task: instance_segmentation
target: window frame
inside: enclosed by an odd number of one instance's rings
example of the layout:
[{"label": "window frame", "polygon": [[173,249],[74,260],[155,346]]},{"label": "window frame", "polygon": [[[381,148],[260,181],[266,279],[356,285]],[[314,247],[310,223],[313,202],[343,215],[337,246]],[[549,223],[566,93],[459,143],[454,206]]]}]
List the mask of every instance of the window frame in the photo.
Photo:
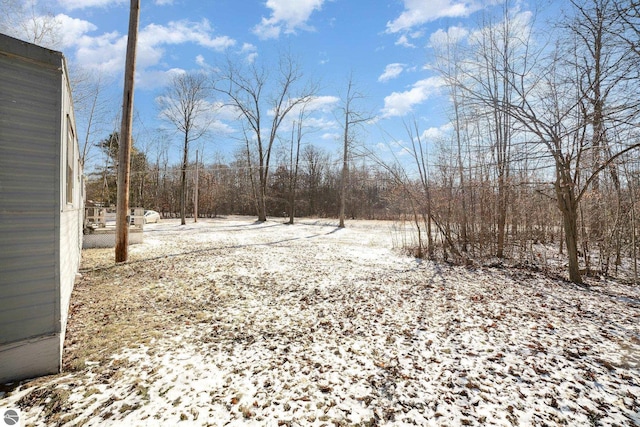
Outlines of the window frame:
[{"label": "window frame", "polygon": [[75,135],[70,116],[67,114],[66,150],[65,161],[65,170],[64,174],[65,178],[65,204],[68,206],[73,206],[75,199],[74,195],[75,187]]}]

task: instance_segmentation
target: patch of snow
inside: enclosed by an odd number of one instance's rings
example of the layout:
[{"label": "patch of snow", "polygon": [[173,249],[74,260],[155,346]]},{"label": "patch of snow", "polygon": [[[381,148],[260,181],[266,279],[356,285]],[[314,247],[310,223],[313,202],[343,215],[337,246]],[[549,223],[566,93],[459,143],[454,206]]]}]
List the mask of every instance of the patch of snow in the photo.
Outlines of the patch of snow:
[{"label": "patch of snow", "polygon": [[[293,226],[274,221],[259,223],[239,216],[179,225],[179,220],[164,220],[145,229],[144,243],[130,248],[131,261],[141,265],[137,279],[172,301],[200,307],[196,320],[169,324],[167,334],[151,342],[120,349],[104,364],[87,363],[83,371],[55,376],[33,387],[27,382],[0,401],[3,406],[15,405],[38,388],[55,387],[69,391],[65,410],[74,421],[86,425],[306,425],[500,425],[640,425],[640,326],[639,289],[604,280],[590,291],[533,273],[499,269],[454,267],[412,259],[393,250],[394,225],[383,221],[350,221],[343,230],[332,220],[301,220]],[[23,407],[29,425],[46,425],[43,406]],[[159,260],[171,260],[172,270],[151,274]]]}]

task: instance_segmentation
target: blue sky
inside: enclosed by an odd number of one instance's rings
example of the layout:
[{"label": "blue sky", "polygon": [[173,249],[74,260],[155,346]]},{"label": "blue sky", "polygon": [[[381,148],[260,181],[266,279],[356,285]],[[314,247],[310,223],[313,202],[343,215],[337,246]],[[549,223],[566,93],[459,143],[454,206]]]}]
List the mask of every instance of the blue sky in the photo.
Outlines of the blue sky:
[{"label": "blue sky", "polygon": [[[440,80],[428,66],[433,60],[431,44],[437,34],[454,29],[467,32],[477,25],[483,13],[490,13],[497,0],[166,0],[141,0],[135,100],[137,139],[148,145],[157,129],[168,126],[160,120],[155,101],[173,74],[214,66],[228,55],[240,61],[270,61],[280,50],[288,50],[300,60],[305,77],[319,81],[326,107],[318,129],[310,133],[309,141],[333,153],[340,152],[339,129],[329,111],[345,88],[350,73],[359,90],[367,95],[360,107],[377,117],[359,132],[362,143],[379,151],[394,151],[393,139],[407,139],[402,122],[417,119],[422,130],[431,137],[442,136],[448,128],[447,99],[443,96]],[[73,66],[91,71],[106,83],[105,93],[111,93],[111,116],[119,113],[129,11],[129,2],[124,0],[45,0],[45,7],[61,24],[62,40],[58,45]],[[221,117],[218,126],[227,132],[213,132],[200,144],[211,157],[216,151],[227,155],[238,144],[227,131],[235,127],[230,117]],[[526,10],[527,6],[514,1],[519,10]],[[173,151],[178,151],[177,137]]]}]

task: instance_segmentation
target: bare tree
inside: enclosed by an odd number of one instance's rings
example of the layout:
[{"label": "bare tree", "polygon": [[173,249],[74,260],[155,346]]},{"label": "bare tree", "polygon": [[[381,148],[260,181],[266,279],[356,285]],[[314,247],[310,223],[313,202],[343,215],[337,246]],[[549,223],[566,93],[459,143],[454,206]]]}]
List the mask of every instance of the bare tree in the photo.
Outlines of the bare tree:
[{"label": "bare tree", "polygon": [[288,188],[289,224],[294,224],[295,210],[298,178],[301,144],[303,136],[303,122],[305,115],[304,106],[299,113],[298,120],[293,123],[290,143],[289,162],[289,179]]},{"label": "bare tree", "polygon": [[341,116],[338,121],[342,123],[342,130],[343,134],[342,138],[343,148],[342,164],[340,188],[339,228],[345,228],[345,211],[347,187],[349,172],[349,161],[350,151],[355,141],[357,127],[372,119],[372,116],[364,112],[358,108],[357,103],[365,97],[363,93],[358,90],[353,79],[353,75],[350,75],[347,84],[346,91],[341,101],[340,112]]},{"label": "bare tree", "polygon": [[620,144],[612,148],[602,157],[599,167],[588,173],[583,166],[590,146],[588,129],[589,123],[583,109],[586,101],[585,94],[575,90],[581,73],[562,59],[560,51],[556,50],[554,54],[529,73],[521,75],[511,84],[517,95],[518,102],[500,103],[499,107],[510,115],[536,137],[536,145],[544,149],[553,161],[555,176],[554,184],[555,200],[563,218],[565,241],[569,263],[569,277],[572,282],[582,283],[582,275],[579,268],[578,255],[578,246],[579,234],[578,225],[580,202],[593,182],[601,171],[610,165],[621,155],[639,147],[639,143]]},{"label": "bare tree", "polygon": [[92,156],[92,148],[98,145],[95,141],[95,135],[100,134],[104,134],[108,126],[107,122],[107,118],[112,118],[117,116],[117,114],[109,110],[113,104],[110,99],[106,98],[105,85],[104,77],[100,74],[94,74],[76,67],[71,80],[74,103],[74,110],[78,127],[84,126],[84,141],[81,141],[80,154],[81,161],[83,165],[90,163]]},{"label": "bare tree", "polygon": [[[258,184],[256,190],[256,200],[258,221],[266,221],[267,211],[266,203],[272,152],[281,125],[289,113],[297,107],[305,105],[311,100],[317,89],[313,84],[304,85],[302,81],[303,73],[291,55],[280,55],[273,77],[267,70],[254,63],[245,68],[228,60],[226,66],[221,70],[215,89],[226,96],[230,105],[235,108],[243,122],[243,133],[249,154],[254,148],[257,155]],[[270,123],[265,124],[266,120],[270,115]],[[250,163],[251,156],[247,155]]]},{"label": "bare tree", "polygon": [[[578,23],[568,41],[555,41],[555,47],[529,41],[532,25],[521,26],[514,35],[507,21],[513,18],[506,6],[500,30],[487,33],[488,37],[482,39],[480,60],[471,60],[466,73],[454,83],[463,89],[465,96],[491,114],[494,132],[491,146],[495,147],[498,167],[499,206],[503,206],[506,194],[503,189],[510,165],[510,140],[512,136],[511,121],[529,136],[523,142],[529,154],[535,154],[540,164],[550,159],[554,172],[554,198],[562,217],[568,259],[570,280],[577,283],[583,282],[578,260],[580,203],[603,170],[612,166],[618,157],[636,147],[634,141],[612,144],[606,142],[606,122],[611,129],[636,123],[637,103],[628,102],[628,94],[638,92],[631,90],[628,78],[619,78],[622,62],[605,59],[625,57],[609,49],[600,35],[603,18],[598,16],[610,0],[588,0],[595,6],[591,8],[575,3]],[[603,102],[615,92],[618,101],[608,106]],[[499,217],[498,224],[504,224],[504,212]],[[519,44],[517,52],[512,50],[514,41]]]},{"label": "bare tree", "polygon": [[461,60],[457,38],[447,33],[446,39],[440,45],[436,46],[436,68],[444,80],[448,90],[452,110],[450,114],[452,123],[454,128],[454,141],[456,148],[457,173],[461,195],[461,212],[462,220],[460,226],[460,235],[462,249],[465,253],[468,249],[469,238],[468,237],[468,228],[467,189],[465,175],[463,156],[463,145],[468,141],[464,141],[464,136],[468,124],[465,115],[465,97],[458,82],[462,79],[462,70],[460,66]]},{"label": "bare tree", "polygon": [[613,34],[623,40],[631,52],[636,56],[640,56],[640,44],[637,43],[640,38],[640,0],[613,0],[613,6],[616,10],[618,16],[623,23],[622,31],[618,28],[614,29]]},{"label": "bare tree", "polygon": [[45,10],[37,1],[33,2],[26,2],[22,0],[0,0],[0,31],[1,32],[26,41],[49,48],[55,49],[59,47],[62,39],[62,28],[61,24],[51,12]]},{"label": "bare tree", "polygon": [[506,235],[507,213],[509,202],[508,185],[511,169],[511,151],[514,128],[513,121],[507,109],[513,97],[513,92],[511,82],[515,77],[513,70],[520,69],[517,59],[524,50],[527,29],[517,23],[507,2],[505,2],[501,19],[497,24],[487,22],[478,40],[481,47],[480,52],[480,68],[482,76],[478,78],[488,99],[494,104],[501,103],[506,109],[494,108],[490,109],[488,124],[490,129],[492,152],[494,156],[497,179],[497,246],[496,255],[499,259],[504,257],[504,252]]},{"label": "bare tree", "polygon": [[[463,223],[461,229],[464,250],[466,251],[467,227],[474,228],[474,224],[467,225],[467,206],[471,190],[465,184],[465,175],[462,170],[462,142],[468,146],[470,141],[460,136],[473,133],[484,150],[491,155],[491,159],[484,159],[483,153],[477,153],[477,160],[490,167],[496,178],[495,217],[490,219],[495,226],[495,235],[492,239],[495,245],[495,256],[503,258],[506,244],[509,203],[509,183],[512,166],[512,149],[515,130],[514,120],[506,109],[514,97],[513,82],[526,66],[529,31],[527,19],[517,13],[509,0],[502,2],[501,14],[495,19],[490,16],[484,16],[480,28],[468,37],[469,48],[465,57],[461,46],[463,37],[455,33],[444,40],[438,52],[437,68],[448,86],[453,109],[460,184],[462,188],[462,209]],[[484,224],[480,227],[485,227],[488,218],[483,218]]]},{"label": "bare tree", "polygon": [[[431,191],[429,179],[429,172],[428,155],[426,143],[420,134],[417,121],[414,119],[412,126],[408,124],[404,124],[411,143],[411,154],[419,173],[420,184],[424,194],[424,209],[421,210],[422,217],[426,227],[427,243],[427,254],[429,259],[433,259],[434,255],[434,247],[432,227],[433,215],[432,208]],[[416,218],[416,223],[420,228]]]},{"label": "bare tree", "polygon": [[211,122],[207,117],[212,112],[207,100],[211,94],[207,76],[201,73],[183,73],[175,75],[171,82],[166,89],[164,95],[158,98],[157,101],[161,116],[175,127],[177,131],[183,135],[183,145],[181,170],[180,203],[180,210],[181,224],[186,225],[186,213],[187,183],[186,174],[189,156],[189,144],[203,136],[207,131]]},{"label": "bare tree", "polygon": [[[574,42],[576,53],[572,62],[578,71],[578,88],[583,98],[582,111],[589,126],[586,130],[591,145],[585,152],[592,171],[600,170],[603,162],[611,155],[611,141],[618,139],[617,134],[638,113],[636,96],[638,79],[633,77],[637,68],[637,58],[632,53],[633,46],[621,40],[620,35],[625,33],[625,21],[616,8],[613,0],[571,0],[576,15],[566,25],[568,35]],[[588,217],[582,224],[582,246],[587,270],[590,269],[590,242],[595,242],[600,252],[601,267],[607,268],[607,255],[621,229],[620,218],[623,197],[619,170],[614,162],[607,167],[608,175],[595,174],[588,192],[588,202],[584,209]],[[601,180],[609,179],[613,192],[601,189]],[[606,212],[610,206],[616,206],[615,212]],[[608,195],[617,196],[615,202]]]},{"label": "bare tree", "polygon": [[308,215],[318,215],[321,209],[322,202],[321,199],[321,189],[323,178],[326,177],[330,160],[329,154],[322,151],[313,145],[306,145],[302,151],[304,188],[307,196],[306,200],[308,205],[307,212]]}]

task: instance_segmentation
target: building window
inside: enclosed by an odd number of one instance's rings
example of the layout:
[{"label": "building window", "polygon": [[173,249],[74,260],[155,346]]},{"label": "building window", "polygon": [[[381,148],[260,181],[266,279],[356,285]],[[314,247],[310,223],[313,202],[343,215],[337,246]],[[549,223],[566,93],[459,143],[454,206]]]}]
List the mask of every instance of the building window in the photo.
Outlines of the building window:
[{"label": "building window", "polygon": [[66,165],[66,200],[67,204],[73,204],[74,182],[74,154],[75,138],[72,127],[70,118],[67,115],[67,136]]}]

